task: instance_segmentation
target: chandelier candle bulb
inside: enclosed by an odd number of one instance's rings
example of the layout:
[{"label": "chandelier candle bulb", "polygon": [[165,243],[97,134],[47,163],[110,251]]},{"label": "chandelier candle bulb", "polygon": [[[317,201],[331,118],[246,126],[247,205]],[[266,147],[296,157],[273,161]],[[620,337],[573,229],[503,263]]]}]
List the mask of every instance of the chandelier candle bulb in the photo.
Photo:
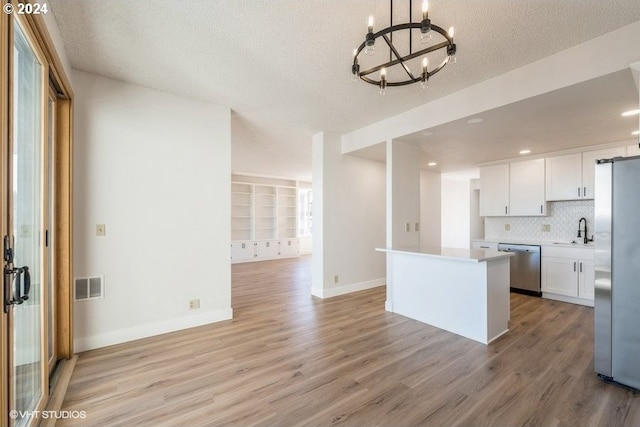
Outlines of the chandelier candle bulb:
[{"label": "chandelier candle bulb", "polygon": [[380,94],[383,95],[385,94],[387,84],[386,79],[386,69],[384,68],[383,67],[380,71]]},{"label": "chandelier candle bulb", "polygon": [[373,32],[374,19],[373,15],[370,15],[368,19],[368,32],[371,33]]},{"label": "chandelier candle bulb", "polygon": [[428,0],[424,0],[422,4],[423,21],[424,20],[428,18]]},{"label": "chandelier candle bulb", "polygon": [[421,87],[423,90],[428,88],[428,58],[424,56],[422,63],[422,78]]}]

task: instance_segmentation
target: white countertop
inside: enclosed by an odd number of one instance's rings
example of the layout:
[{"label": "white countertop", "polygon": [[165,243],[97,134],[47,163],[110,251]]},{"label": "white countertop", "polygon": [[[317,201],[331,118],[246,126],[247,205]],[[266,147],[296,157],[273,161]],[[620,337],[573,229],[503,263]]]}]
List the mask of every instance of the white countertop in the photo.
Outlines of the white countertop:
[{"label": "white countertop", "polygon": [[428,247],[422,246],[420,247],[406,247],[384,248],[376,248],[376,251],[391,253],[399,253],[423,256],[433,258],[438,258],[468,262],[484,262],[516,255],[510,252],[500,252],[492,250],[478,249],[465,249],[441,247]]},{"label": "white countertop", "polygon": [[518,244],[529,245],[550,246],[579,248],[594,249],[595,247],[593,242],[586,244],[582,243],[580,238],[576,238],[575,243],[567,241],[550,240],[548,241],[539,240],[521,239],[495,239],[491,238],[489,239],[473,239],[474,242],[490,242],[495,243]]}]

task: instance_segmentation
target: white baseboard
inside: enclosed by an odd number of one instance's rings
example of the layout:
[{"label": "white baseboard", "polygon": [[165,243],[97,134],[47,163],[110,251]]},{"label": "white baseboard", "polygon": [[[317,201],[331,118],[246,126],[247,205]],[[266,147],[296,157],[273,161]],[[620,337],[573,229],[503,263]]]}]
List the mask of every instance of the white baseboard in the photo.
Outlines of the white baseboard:
[{"label": "white baseboard", "polygon": [[202,313],[158,322],[145,324],[119,330],[111,331],[82,338],[78,338],[74,340],[74,349],[76,353],[131,341],[208,324],[226,320],[232,319],[233,315],[233,309],[229,308]]},{"label": "white baseboard", "polygon": [[320,289],[313,287],[311,291],[312,295],[322,299],[338,296],[382,286],[386,285],[386,277],[376,279],[367,281],[344,285],[331,287],[332,288],[324,288]]},{"label": "white baseboard", "polygon": [[561,295],[547,292],[543,292],[542,295],[543,298],[550,299],[558,301],[582,305],[592,307],[594,307],[594,300],[584,299],[580,298]]}]

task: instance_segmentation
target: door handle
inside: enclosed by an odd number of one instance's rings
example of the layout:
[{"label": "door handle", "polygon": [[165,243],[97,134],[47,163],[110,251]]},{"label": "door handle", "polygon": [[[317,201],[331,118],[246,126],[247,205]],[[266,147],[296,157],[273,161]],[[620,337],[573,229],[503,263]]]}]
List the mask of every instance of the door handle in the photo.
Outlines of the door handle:
[{"label": "door handle", "polygon": [[[8,313],[9,306],[21,304],[29,299],[29,295],[31,286],[31,280],[28,266],[16,268],[4,268],[5,284],[4,312]],[[9,282],[13,283],[12,289],[9,289]]]}]

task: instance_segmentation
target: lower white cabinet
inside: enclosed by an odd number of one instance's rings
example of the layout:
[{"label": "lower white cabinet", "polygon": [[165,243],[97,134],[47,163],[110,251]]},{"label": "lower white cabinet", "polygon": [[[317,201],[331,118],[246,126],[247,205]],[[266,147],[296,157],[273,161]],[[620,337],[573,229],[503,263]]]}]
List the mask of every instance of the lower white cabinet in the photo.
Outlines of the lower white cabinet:
[{"label": "lower white cabinet", "polygon": [[250,240],[246,241],[233,241],[231,244],[231,262],[235,263],[257,261],[268,260],[282,258],[295,257],[299,256],[299,239],[295,238],[289,239],[280,239],[262,240],[254,241]]},{"label": "lower white cabinet", "polygon": [[569,302],[592,306],[594,298],[594,248],[578,248],[543,246],[542,251],[541,270],[541,288],[544,297]]},{"label": "lower white cabinet", "polygon": [[234,262],[249,261],[253,260],[255,252],[254,243],[253,241],[235,241],[231,243],[231,260]]}]

